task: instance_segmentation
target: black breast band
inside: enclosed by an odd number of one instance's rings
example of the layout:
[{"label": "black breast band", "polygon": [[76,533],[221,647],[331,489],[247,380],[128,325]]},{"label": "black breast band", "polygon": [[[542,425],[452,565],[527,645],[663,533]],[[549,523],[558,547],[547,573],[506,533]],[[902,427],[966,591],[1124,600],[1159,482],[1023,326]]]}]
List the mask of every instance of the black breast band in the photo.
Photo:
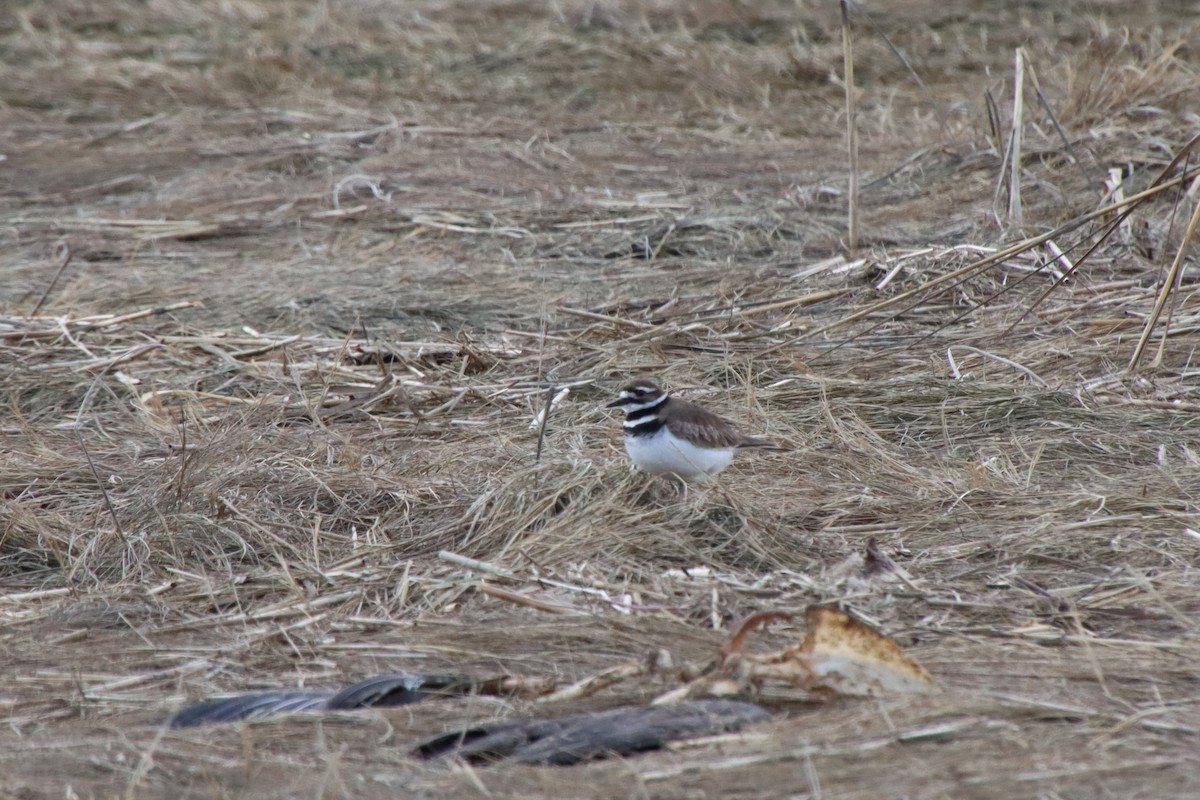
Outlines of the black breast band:
[{"label": "black breast band", "polygon": [[664,423],[661,419],[656,416],[652,416],[631,426],[623,426],[626,435],[638,437],[652,435],[656,433],[663,427]]}]

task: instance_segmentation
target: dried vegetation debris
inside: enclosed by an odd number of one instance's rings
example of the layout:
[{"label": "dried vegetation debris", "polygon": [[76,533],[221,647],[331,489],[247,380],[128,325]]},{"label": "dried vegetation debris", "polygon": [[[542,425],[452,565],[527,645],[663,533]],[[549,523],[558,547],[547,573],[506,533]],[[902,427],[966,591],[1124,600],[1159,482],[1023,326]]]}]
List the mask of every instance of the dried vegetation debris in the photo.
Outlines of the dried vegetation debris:
[{"label": "dried vegetation debris", "polygon": [[[820,697],[926,694],[937,690],[932,677],[891,638],[837,609],[810,607],[805,614],[807,626],[803,642],[773,655],[758,656],[742,653],[747,636],[758,626],[791,619],[786,612],[759,612],[743,621],[707,668],[686,664],[674,670],[684,685],[659,696],[646,707],[630,707],[484,724],[442,734],[413,746],[413,752],[425,758],[452,754],[469,761],[513,760],[520,763],[569,765],[592,759],[656,750],[671,742],[734,731],[771,718],[770,712],[740,698],[772,682],[793,686]],[[405,673],[373,677],[340,690],[275,689],[203,701],[175,712],[165,724],[174,729],[296,713],[342,711],[407,705],[428,699],[477,694],[524,695],[550,704],[577,701],[630,680],[651,678],[673,669],[672,657],[662,649],[647,658],[633,659],[566,687],[556,687],[551,679],[524,676],[503,676],[486,680]],[[516,603],[548,611],[522,597],[494,595]]]},{"label": "dried vegetation debris", "polygon": [[[719,745],[701,742],[642,760],[639,776],[679,794],[772,784],[794,794],[878,797],[878,778],[860,769],[867,751],[897,792],[1060,793],[1194,795],[1197,509],[1196,267],[1187,232],[1195,191],[1196,37],[1180,16],[1097,3],[1087,9],[976,3],[968,13],[914,0],[867,10],[926,84],[920,88],[868,25],[859,32],[865,248],[841,254],[846,204],[837,18],[819,3],[647,2],[312,4],[257,0],[201,7],[175,2],[29,3],[0,10],[5,79],[0,87],[0,210],[0,640],[11,681],[0,694],[7,737],[0,769],[30,791],[151,789],[197,795],[258,759],[243,794],[264,797],[334,777],[324,739],[298,721],[258,728],[264,748],[160,732],[148,725],[191,698],[266,686],[334,686],[393,671],[530,674],[578,683],[670,641],[683,661],[704,662],[725,630],[757,610],[839,602],[913,649],[946,691],[878,706],[826,704]],[[615,422],[598,408],[612,386],[647,373],[794,448],[730,470],[712,491],[682,494],[627,472]],[[470,774],[404,759],[370,721],[340,728],[345,769],[442,795],[469,791]],[[415,739],[524,717],[527,706],[479,697],[475,707],[406,706],[405,733]],[[623,767],[581,766],[596,794],[627,793]],[[1013,55],[1021,46],[1027,75],[1024,118],[1011,120]],[[501,768],[486,779],[497,794],[547,791]],[[1014,125],[1024,132],[1021,170],[1005,168]],[[796,640],[771,630],[769,652],[784,653]],[[1023,229],[1006,214],[1019,191]],[[547,416],[547,396],[569,387]],[[794,691],[772,684],[766,702]]]}]

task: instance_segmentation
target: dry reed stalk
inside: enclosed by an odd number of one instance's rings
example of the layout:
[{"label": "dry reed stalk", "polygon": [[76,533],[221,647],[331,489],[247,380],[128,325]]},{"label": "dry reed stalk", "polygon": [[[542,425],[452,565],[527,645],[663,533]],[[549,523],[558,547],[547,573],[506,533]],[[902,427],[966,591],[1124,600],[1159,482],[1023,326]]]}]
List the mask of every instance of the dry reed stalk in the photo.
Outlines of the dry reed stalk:
[{"label": "dry reed stalk", "polygon": [[[1170,268],[1162,281],[1153,307],[1145,323],[1128,365],[1128,370],[1132,372],[1138,369],[1144,350],[1169,298],[1176,287],[1183,261],[1200,222],[1200,203],[1198,201]],[[1164,329],[1160,335],[1165,341],[1169,332]]]},{"label": "dry reed stalk", "polygon": [[848,200],[848,222],[847,243],[852,254],[858,247],[859,225],[859,189],[857,103],[855,90],[853,32],[849,14],[849,0],[840,0],[843,61],[843,79],[844,85],[849,179]]},{"label": "dry reed stalk", "polygon": [[72,260],[73,254],[68,242],[64,241],[55,245],[55,254],[59,262],[58,268],[46,288],[29,314],[30,317],[36,317]]},{"label": "dry reed stalk", "polygon": [[[1044,234],[1028,238],[993,253],[973,263],[937,277],[892,297],[870,304],[863,308],[792,339],[767,347],[768,353],[794,346],[807,339],[815,338],[836,328],[877,314],[882,311],[915,298],[917,303],[934,288],[959,282],[970,276],[977,275],[1009,259],[1020,255],[1074,230],[1089,222],[1110,215],[1114,207],[1107,205],[1103,208],[1086,213]],[[1129,212],[1140,203],[1158,195],[1173,187],[1186,183],[1200,174],[1199,168],[1166,180],[1158,181],[1150,188],[1126,198],[1119,207]],[[1106,234],[1097,239],[1096,246],[1106,238]],[[915,303],[902,309],[908,311],[915,307]]]},{"label": "dry reed stalk", "polygon": [[1021,48],[1017,48],[1014,53],[1013,106],[1012,110],[1008,186],[1008,213],[1009,221],[1019,227],[1023,225],[1024,217],[1021,196],[1021,176],[1023,164],[1024,98],[1024,88],[1025,56]]}]

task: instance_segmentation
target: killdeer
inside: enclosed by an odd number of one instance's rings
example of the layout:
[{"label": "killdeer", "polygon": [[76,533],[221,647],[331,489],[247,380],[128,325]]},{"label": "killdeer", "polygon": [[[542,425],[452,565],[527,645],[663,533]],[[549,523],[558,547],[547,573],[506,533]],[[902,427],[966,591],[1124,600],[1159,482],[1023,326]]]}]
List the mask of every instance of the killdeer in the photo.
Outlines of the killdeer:
[{"label": "killdeer", "polygon": [[772,443],[746,436],[724,419],[695,404],[670,396],[654,383],[647,380],[637,380],[621,389],[616,400],[608,404],[607,408],[623,408],[627,414],[623,424],[625,448],[632,462],[643,471],[654,474],[673,474],[684,480],[707,480],[729,466],[737,449],[745,447],[776,448]]}]

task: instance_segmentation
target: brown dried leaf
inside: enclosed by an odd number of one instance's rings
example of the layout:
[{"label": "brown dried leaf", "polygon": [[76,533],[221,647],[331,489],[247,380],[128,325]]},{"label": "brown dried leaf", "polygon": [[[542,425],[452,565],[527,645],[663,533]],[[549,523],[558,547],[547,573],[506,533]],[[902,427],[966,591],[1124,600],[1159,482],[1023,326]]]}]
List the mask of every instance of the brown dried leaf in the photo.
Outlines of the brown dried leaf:
[{"label": "brown dried leaf", "polygon": [[[806,609],[807,634],[799,646],[786,650],[780,667],[790,662],[801,669],[791,677],[794,682],[811,691],[853,696],[926,693],[937,690],[933,679],[917,661],[905,654],[895,640],[841,611],[829,608],[813,606]],[[764,672],[778,678],[788,670],[756,670],[755,677],[765,677]]]}]

